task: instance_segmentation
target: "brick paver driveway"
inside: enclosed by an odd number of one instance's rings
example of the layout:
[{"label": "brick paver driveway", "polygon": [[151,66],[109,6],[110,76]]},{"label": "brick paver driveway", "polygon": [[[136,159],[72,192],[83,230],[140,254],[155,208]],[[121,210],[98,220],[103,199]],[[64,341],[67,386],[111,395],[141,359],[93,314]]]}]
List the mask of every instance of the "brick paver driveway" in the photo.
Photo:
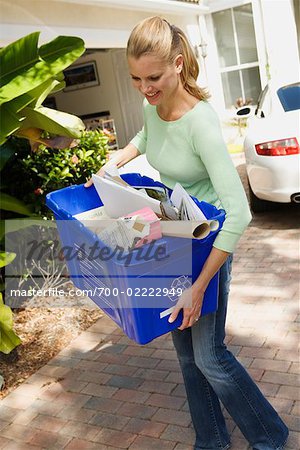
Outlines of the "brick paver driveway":
[{"label": "brick paver driveway", "polygon": [[[182,379],[169,335],[162,337],[145,346],[139,346],[128,340],[109,318],[103,317],[87,331],[83,333],[55,358],[2,401],[0,408],[0,449],[64,449],[72,450],[88,449],[185,450],[192,449],[194,436],[190,421]],[[285,207],[276,211],[256,216],[240,241],[235,258],[231,297],[228,314],[227,339],[230,348],[248,369],[263,391],[282,416],[290,428],[291,433],[287,448],[294,450],[299,449],[299,406],[298,377],[299,361],[297,351],[298,341],[299,261],[299,211],[292,207]],[[232,435],[232,450],[243,450],[248,448],[247,443],[231,419],[227,416],[228,426]],[[240,174],[244,180],[244,166],[242,156],[234,158]]]}]

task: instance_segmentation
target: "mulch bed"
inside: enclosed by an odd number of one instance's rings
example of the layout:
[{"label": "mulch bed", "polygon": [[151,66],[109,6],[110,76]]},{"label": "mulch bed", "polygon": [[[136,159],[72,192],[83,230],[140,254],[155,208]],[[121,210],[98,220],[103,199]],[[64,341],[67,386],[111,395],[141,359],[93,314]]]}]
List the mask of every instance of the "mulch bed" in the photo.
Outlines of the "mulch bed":
[{"label": "mulch bed", "polygon": [[[0,399],[7,395],[67,346],[73,339],[99,319],[103,314],[100,309],[82,305],[80,306],[69,306],[64,308],[52,307],[37,307],[14,310],[14,329],[23,342],[7,356],[0,352],[0,373],[4,377],[5,383],[0,393]],[[49,304],[49,297],[47,301]]]}]

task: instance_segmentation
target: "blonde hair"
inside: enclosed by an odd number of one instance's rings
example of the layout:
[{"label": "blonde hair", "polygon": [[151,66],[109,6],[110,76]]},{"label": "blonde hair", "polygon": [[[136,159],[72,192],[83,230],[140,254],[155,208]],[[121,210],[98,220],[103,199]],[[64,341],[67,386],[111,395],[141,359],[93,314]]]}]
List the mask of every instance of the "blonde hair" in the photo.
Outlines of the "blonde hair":
[{"label": "blonde hair", "polygon": [[182,53],[183,59],[183,67],[180,76],[184,89],[192,95],[200,100],[207,100],[209,96],[208,92],[204,89],[199,87],[196,82],[199,72],[199,65],[189,42],[184,32],[179,28],[170,24],[163,18],[156,16],[144,19],[136,25],[130,35],[127,45],[127,57],[131,57],[138,59],[142,56],[149,54],[154,54],[167,63],[172,64],[178,55]]}]

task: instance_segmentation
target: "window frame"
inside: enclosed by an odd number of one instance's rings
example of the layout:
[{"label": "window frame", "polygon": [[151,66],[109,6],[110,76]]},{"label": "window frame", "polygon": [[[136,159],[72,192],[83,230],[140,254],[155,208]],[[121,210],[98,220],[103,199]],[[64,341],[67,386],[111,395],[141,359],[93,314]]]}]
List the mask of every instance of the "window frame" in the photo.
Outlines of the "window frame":
[{"label": "window frame", "polygon": [[[244,81],[242,71],[246,69],[254,68],[258,68],[259,75],[260,81],[260,89],[262,84],[260,69],[259,55],[257,41],[257,37],[255,33],[255,39],[257,55],[257,60],[253,62],[247,63],[241,63],[240,54],[240,50],[238,38],[237,30],[234,13],[234,10],[238,8],[243,5],[237,5],[230,8],[225,8],[222,10],[216,11],[212,13],[212,17],[213,31],[214,29],[214,14],[215,14],[221,11],[230,10],[232,29],[233,29],[234,49],[235,51],[237,64],[232,65],[224,67],[221,67],[219,60],[220,56],[215,33],[214,31],[214,36],[217,50],[218,66],[221,78],[222,91],[224,104],[226,109],[231,108],[226,105],[224,87],[222,80],[222,74],[237,71],[239,77],[241,89],[241,96],[244,102],[246,101]],[[251,1],[246,5],[251,5],[254,32],[255,32],[254,15],[253,6]],[[253,103],[256,105],[257,101]],[[231,105],[234,106],[234,103]]]}]

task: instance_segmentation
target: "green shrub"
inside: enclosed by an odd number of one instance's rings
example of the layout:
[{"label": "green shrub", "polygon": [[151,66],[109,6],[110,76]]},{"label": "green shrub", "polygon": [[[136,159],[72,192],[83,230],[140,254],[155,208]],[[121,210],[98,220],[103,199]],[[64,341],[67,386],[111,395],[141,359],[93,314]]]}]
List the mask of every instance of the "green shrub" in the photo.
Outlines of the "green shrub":
[{"label": "green shrub", "polygon": [[102,130],[91,130],[83,132],[76,146],[71,148],[57,149],[49,148],[42,144],[34,151],[31,151],[25,140],[21,144],[18,138],[14,160],[10,160],[8,164],[8,170],[5,171],[4,187],[3,191],[22,200],[31,207],[35,214],[50,217],[51,213],[45,205],[45,198],[48,193],[61,188],[74,184],[79,184],[83,183],[91,177],[92,173],[97,172],[102,165],[106,162],[108,153],[108,139]]}]

